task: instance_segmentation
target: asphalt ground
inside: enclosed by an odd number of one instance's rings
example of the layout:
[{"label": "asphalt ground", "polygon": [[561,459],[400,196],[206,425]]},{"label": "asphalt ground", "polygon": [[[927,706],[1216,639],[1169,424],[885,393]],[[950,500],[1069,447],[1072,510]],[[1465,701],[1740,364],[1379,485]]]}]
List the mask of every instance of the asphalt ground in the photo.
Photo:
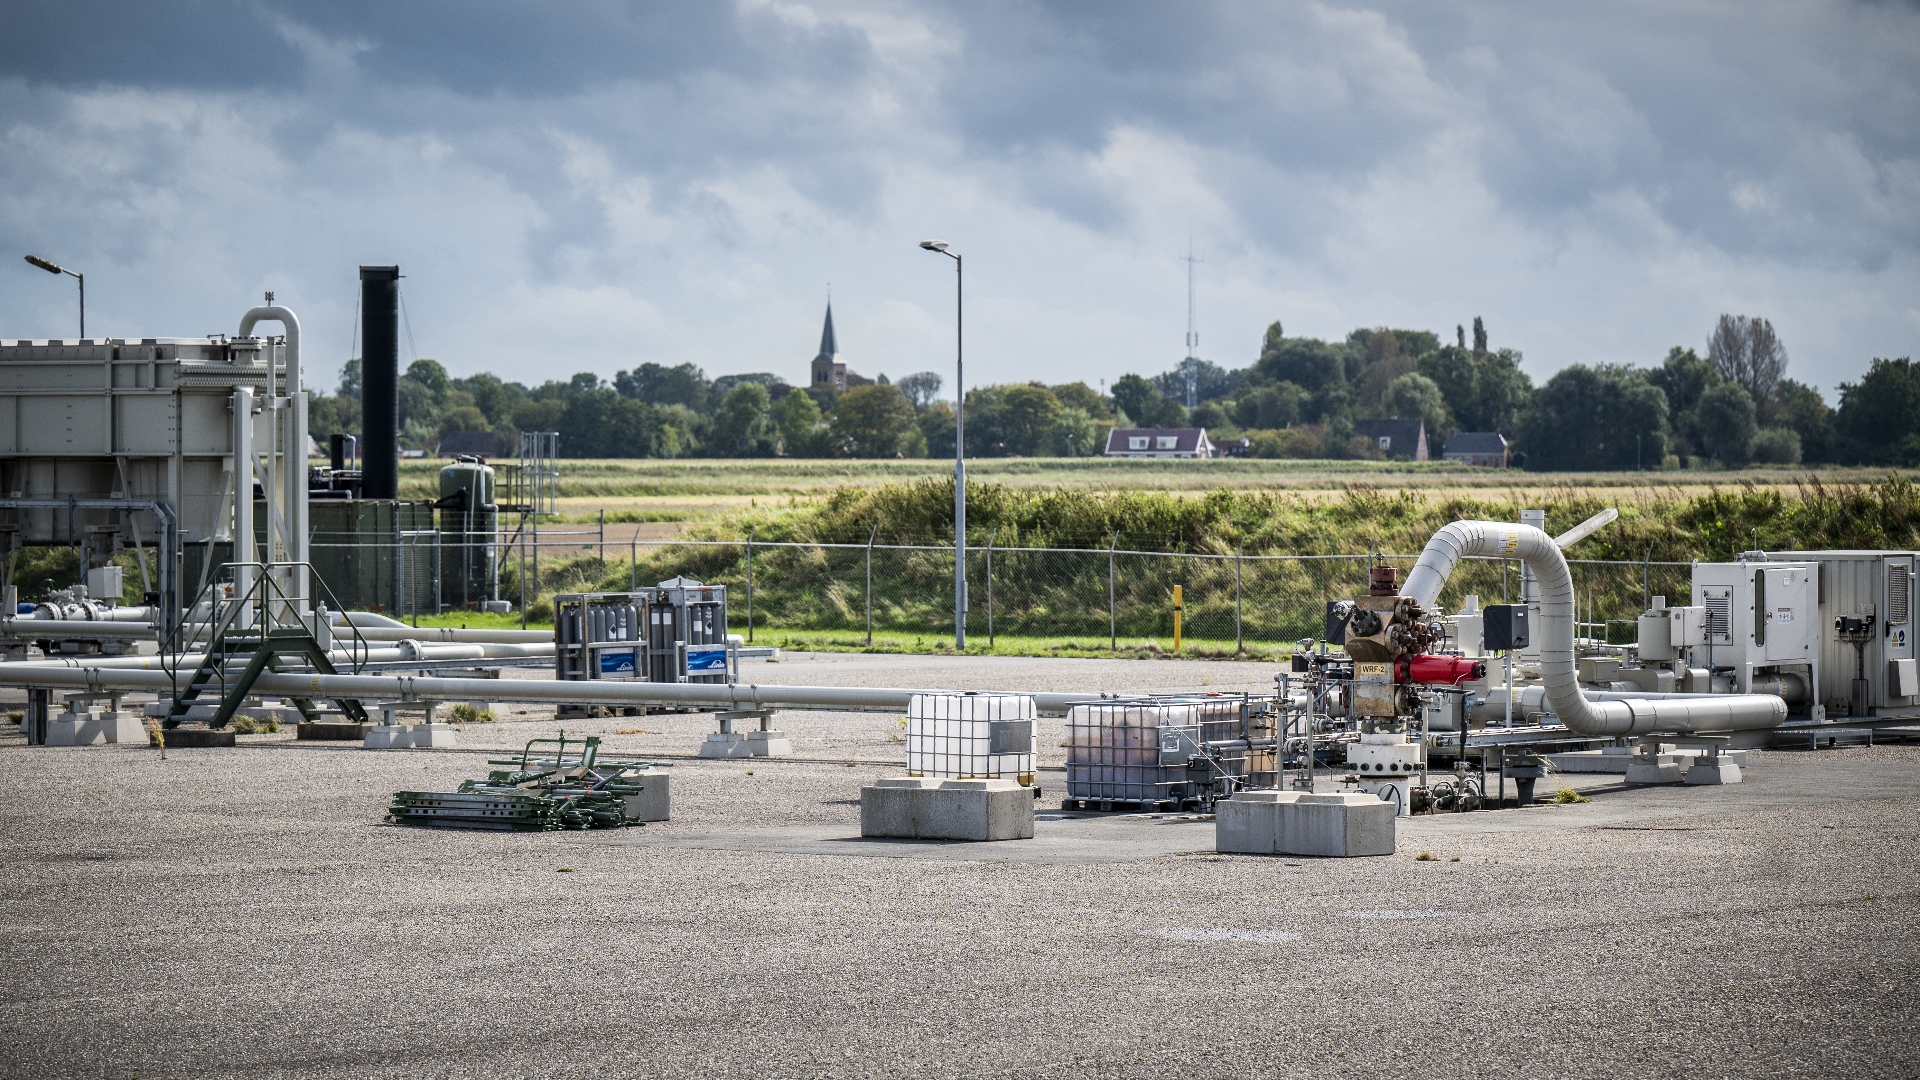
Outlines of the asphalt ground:
[{"label": "asphalt ground", "polygon": [[[1211,855],[1211,823],[1178,816],[1085,817],[1058,813],[1060,773],[1050,771],[1033,846],[858,842],[858,786],[897,770],[904,751],[891,718],[863,714],[783,713],[794,759],[693,760],[709,718],[656,715],[564,723],[525,713],[463,731],[460,750],[375,751],[252,735],[236,749],[30,748],[0,728],[0,971],[0,1074],[28,1077],[586,1077],[669,1076],[1368,1077],[1911,1076],[1919,1074],[1920,746],[1753,753],[1742,785],[1627,789],[1611,776],[1570,777],[1591,803],[1403,821],[1396,856],[1349,861]],[[556,728],[605,734],[613,751],[672,762],[674,821],[614,832],[533,835],[416,830],[382,823],[389,794],[483,775],[487,757]],[[1271,669],[1228,663],[834,656],[799,657],[751,674],[760,681],[1078,690],[1225,689],[1265,685]]]}]

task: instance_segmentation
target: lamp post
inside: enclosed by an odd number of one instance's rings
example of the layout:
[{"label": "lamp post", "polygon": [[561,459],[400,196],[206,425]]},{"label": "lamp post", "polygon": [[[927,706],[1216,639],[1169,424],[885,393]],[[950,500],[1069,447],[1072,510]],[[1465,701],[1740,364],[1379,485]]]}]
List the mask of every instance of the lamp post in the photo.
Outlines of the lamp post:
[{"label": "lamp post", "polygon": [[85,338],[84,298],[84,274],[67,269],[48,260],[32,255],[27,255],[24,260],[39,268],[55,274],[66,274],[76,277],[79,287],[79,304],[80,338]]},{"label": "lamp post", "polygon": [[955,641],[957,650],[964,651],[967,598],[965,533],[966,529],[966,512],[964,450],[964,394],[962,308],[963,296],[963,260],[960,254],[951,250],[947,242],[940,240],[925,240],[919,245],[924,249],[947,255],[956,262],[956,318],[955,485]]}]

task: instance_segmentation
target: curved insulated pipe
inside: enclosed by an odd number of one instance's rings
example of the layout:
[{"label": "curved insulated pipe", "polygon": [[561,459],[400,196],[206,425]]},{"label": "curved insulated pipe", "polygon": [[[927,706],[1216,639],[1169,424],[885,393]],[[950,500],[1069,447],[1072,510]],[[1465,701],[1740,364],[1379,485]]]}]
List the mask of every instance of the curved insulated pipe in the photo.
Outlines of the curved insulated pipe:
[{"label": "curved insulated pipe", "polygon": [[1574,651],[1574,594],[1566,561],[1555,541],[1538,528],[1510,523],[1462,520],[1443,527],[1432,537],[1406,580],[1400,593],[1430,607],[1460,560],[1472,556],[1519,558],[1533,571],[1540,593],[1541,618],[1531,631],[1539,654],[1545,698],[1553,714],[1570,730],[1586,736],[1613,737],[1658,732],[1684,733],[1775,728],[1785,720],[1788,706],[1778,697],[1759,695],[1708,695],[1601,701],[1588,701],[1577,681]]}]

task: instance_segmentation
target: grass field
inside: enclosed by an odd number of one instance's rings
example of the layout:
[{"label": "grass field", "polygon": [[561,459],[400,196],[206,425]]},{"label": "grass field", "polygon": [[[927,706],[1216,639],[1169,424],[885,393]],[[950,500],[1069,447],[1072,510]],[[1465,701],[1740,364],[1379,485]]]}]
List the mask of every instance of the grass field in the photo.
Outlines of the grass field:
[{"label": "grass field", "polygon": [[[987,458],[968,461],[968,480],[1014,488],[1101,491],[1153,491],[1196,496],[1218,490],[1283,492],[1310,499],[1338,500],[1356,485],[1392,492],[1410,491],[1438,500],[1465,497],[1519,502],[1586,492],[1629,506],[1677,500],[1728,487],[1793,490],[1815,475],[1828,485],[1879,481],[1888,475],[1885,469],[1820,468],[1816,470],[1768,468],[1713,472],[1538,473],[1473,468],[1445,462],[1356,462],[1232,459],[1199,461],[1086,458]],[[951,461],[920,459],[877,461],[826,459],[619,459],[561,461],[558,490],[560,518],[572,522],[597,521],[602,511],[613,524],[649,523],[668,527],[642,530],[643,538],[672,535],[678,527],[753,510],[816,501],[835,491],[951,477]],[[438,497],[437,473],[442,461],[402,462],[401,485],[404,498]],[[633,530],[616,535],[624,543]]]}]

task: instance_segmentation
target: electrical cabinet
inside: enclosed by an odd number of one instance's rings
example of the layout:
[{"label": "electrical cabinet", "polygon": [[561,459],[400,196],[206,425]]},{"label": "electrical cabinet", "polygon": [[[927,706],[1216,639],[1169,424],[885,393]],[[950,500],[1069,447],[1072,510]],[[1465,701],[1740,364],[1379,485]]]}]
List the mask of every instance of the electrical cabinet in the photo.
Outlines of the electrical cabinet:
[{"label": "electrical cabinet", "polygon": [[[1696,564],[1693,568],[1693,600],[1699,616],[1686,614],[1691,608],[1668,609],[1674,646],[1688,644],[1693,666],[1732,670],[1738,691],[1749,692],[1756,669],[1782,667],[1813,669],[1819,663],[1819,566],[1812,562],[1741,561],[1732,563]],[[1697,634],[1691,623],[1696,617],[1700,624]]]}]

